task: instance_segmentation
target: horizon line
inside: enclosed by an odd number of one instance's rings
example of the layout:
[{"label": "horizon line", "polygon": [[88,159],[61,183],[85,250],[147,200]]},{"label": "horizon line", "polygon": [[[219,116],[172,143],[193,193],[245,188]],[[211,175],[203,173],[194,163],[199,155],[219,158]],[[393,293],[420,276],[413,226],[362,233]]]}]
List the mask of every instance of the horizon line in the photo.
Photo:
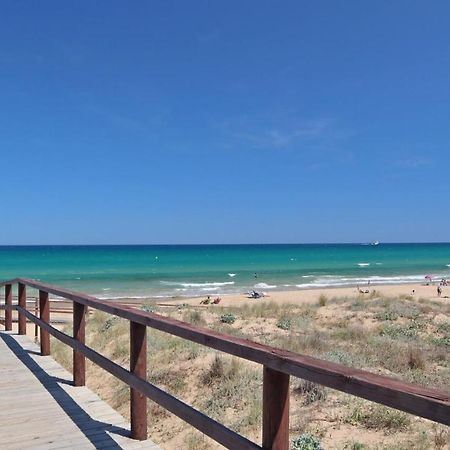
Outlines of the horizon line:
[{"label": "horizon line", "polygon": [[[375,241],[364,241],[360,242],[277,242],[243,243],[115,243],[91,244],[87,243],[73,244],[0,244],[0,247],[40,247],[44,246],[59,247],[78,247],[121,246],[187,246],[253,246],[266,245],[268,246],[283,245],[356,245],[379,246],[377,245],[373,245]],[[387,245],[430,244],[450,244],[450,241],[384,241],[379,243],[379,245]]]}]

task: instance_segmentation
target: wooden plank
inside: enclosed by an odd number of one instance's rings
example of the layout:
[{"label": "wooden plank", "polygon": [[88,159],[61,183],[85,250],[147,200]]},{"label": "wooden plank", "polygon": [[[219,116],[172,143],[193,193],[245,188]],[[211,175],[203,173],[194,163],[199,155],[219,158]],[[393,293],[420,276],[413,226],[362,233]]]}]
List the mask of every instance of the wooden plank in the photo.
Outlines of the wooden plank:
[{"label": "wooden plank", "polygon": [[[146,332],[147,328],[143,325],[134,322],[130,322],[130,372],[142,379],[146,381],[147,377],[147,336]],[[138,440],[143,440],[147,439],[147,399],[143,393],[131,387],[130,392],[131,437]]]},{"label": "wooden plank", "polygon": [[[128,423],[113,409],[85,387],[75,387],[69,384],[59,383],[54,377],[69,381],[71,375],[50,358],[39,356],[36,351],[38,347],[25,336],[15,335],[0,332],[0,396],[2,404],[0,411],[0,432],[2,449],[32,448],[112,448],[162,450],[151,441],[135,441],[125,434],[129,428]],[[16,341],[18,345],[8,347],[7,342]],[[116,427],[121,428],[119,435]]]},{"label": "wooden plank", "polygon": [[87,346],[80,343],[73,338],[60,331],[39,319],[29,312],[25,310],[28,319],[43,327],[52,335],[71,347],[82,353],[89,359],[130,386],[136,389],[155,402],[193,426],[203,433],[230,449],[254,450],[262,448],[188,405],[125,369]]},{"label": "wooden plank", "polygon": [[268,450],[289,450],[289,375],[264,367],[263,376],[263,449]]}]

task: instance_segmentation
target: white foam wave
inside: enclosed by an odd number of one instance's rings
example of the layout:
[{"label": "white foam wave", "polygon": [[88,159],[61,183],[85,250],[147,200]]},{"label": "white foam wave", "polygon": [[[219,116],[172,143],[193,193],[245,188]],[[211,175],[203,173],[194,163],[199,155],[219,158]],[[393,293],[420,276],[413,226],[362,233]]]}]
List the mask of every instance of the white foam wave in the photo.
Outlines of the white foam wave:
[{"label": "white foam wave", "polygon": [[235,277],[236,275],[236,273],[228,273],[228,276],[231,277]]},{"label": "white foam wave", "polygon": [[269,285],[265,283],[258,283],[254,285],[254,288],[265,289],[273,289],[277,287],[277,285]]},{"label": "white foam wave", "polygon": [[216,291],[220,288],[216,287],[209,287],[205,288],[202,288],[201,291]]},{"label": "white foam wave", "polygon": [[121,295],[119,296],[97,296],[96,298],[103,300],[125,300],[129,299],[138,300],[146,299],[161,298],[170,298],[170,296],[164,295],[146,295],[142,296],[130,295]]},{"label": "white foam wave", "polygon": [[234,285],[235,283],[234,281],[226,282],[210,282],[200,283],[178,282],[171,282],[161,281],[160,283],[171,286],[181,286],[185,288],[194,288],[223,286],[228,285]]},{"label": "white foam wave", "polygon": [[358,277],[354,277],[344,276],[340,277],[332,276],[325,276],[319,277],[315,280],[308,283],[298,284],[294,285],[299,289],[326,287],[339,287],[356,285],[360,284],[365,286],[369,281],[371,285],[395,284],[410,283],[422,283],[424,279],[424,275],[401,275],[397,276],[380,276]]},{"label": "white foam wave", "polygon": [[370,266],[370,263],[358,263],[357,265],[361,267],[365,267]]}]

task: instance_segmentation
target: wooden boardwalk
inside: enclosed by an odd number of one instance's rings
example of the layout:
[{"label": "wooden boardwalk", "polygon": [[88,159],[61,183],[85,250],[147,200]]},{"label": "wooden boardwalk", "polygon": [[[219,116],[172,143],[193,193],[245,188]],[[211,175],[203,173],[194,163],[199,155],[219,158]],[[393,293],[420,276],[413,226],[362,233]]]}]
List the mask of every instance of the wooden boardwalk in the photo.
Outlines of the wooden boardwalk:
[{"label": "wooden boardwalk", "polygon": [[40,356],[39,347],[26,336],[21,336],[8,332],[0,331],[0,446],[2,450],[19,449],[91,449],[95,448],[108,449],[138,449],[161,450],[152,441],[137,441],[129,438],[129,424],[125,419],[86,387],[74,387],[71,382],[72,376],[49,356]]}]

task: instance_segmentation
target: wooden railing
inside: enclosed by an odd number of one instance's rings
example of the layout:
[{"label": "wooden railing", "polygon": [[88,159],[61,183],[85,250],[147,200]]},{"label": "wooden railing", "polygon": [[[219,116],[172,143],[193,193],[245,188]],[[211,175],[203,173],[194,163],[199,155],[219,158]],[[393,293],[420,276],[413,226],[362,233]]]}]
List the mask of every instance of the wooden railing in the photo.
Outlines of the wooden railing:
[{"label": "wooden railing", "polygon": [[[50,334],[73,348],[73,378],[75,386],[83,386],[85,382],[85,358],[89,359],[131,387],[131,434],[133,438],[143,440],[147,438],[147,417],[146,398],[149,398],[224,446],[233,449],[268,449],[287,450],[289,446],[289,376],[301,378],[450,426],[450,393],[418,386],[383,376],[257,343],[252,341],[227,335],[176,320],[115,303],[109,303],[91,296],[27,279],[18,278],[0,283],[5,289],[5,330],[12,330],[12,310],[18,311],[18,334],[26,334],[26,319],[40,326],[41,355],[50,355]],[[147,366],[147,343],[146,332],[147,326],[235,356],[263,365],[263,438],[261,447],[150,383],[146,380]],[[85,345],[85,318],[88,307],[130,320],[130,370],[127,370]],[[69,336],[50,325],[49,308],[49,293],[73,301],[73,336]],[[39,290],[39,317],[26,310],[26,286]],[[12,287],[18,285],[18,304],[12,304]]]}]

